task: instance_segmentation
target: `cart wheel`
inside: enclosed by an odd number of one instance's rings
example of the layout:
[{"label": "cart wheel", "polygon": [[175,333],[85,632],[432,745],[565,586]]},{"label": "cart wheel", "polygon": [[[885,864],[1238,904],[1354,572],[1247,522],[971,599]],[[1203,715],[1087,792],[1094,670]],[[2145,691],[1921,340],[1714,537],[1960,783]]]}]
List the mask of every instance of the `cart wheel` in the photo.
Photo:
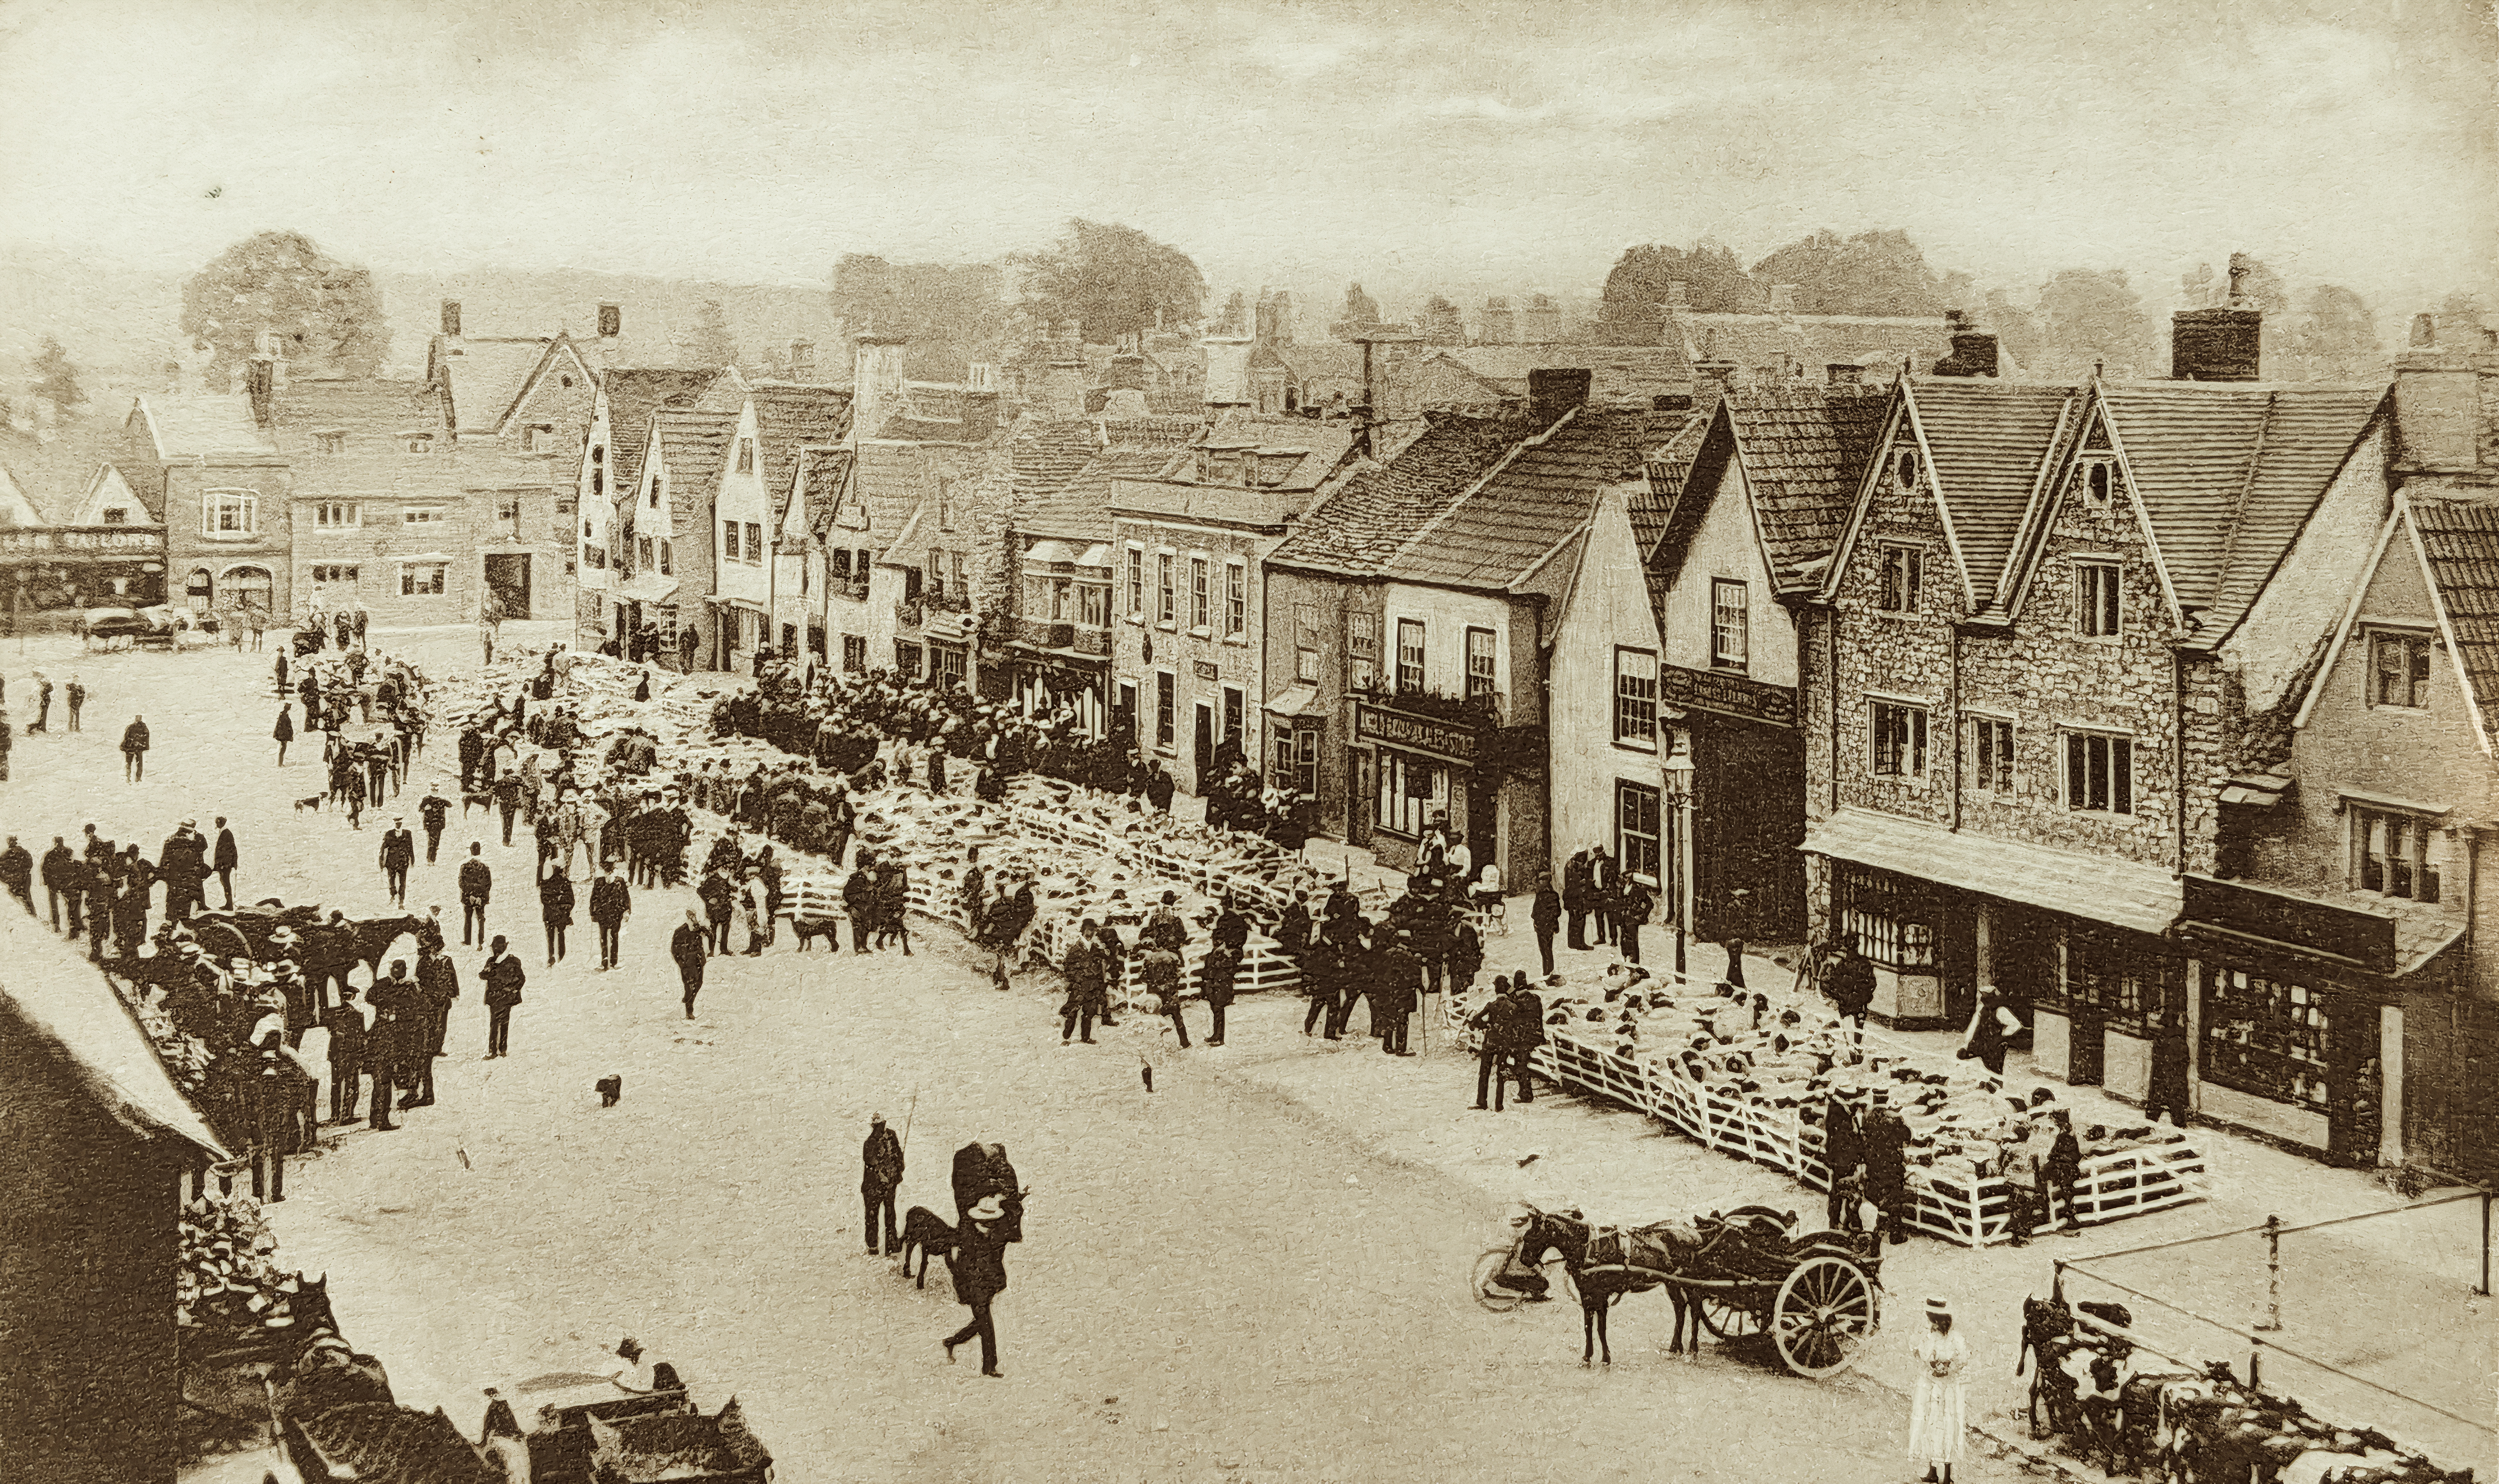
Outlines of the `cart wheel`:
[{"label": "cart wheel", "polygon": [[1492,1312],[1503,1313],[1514,1309],[1524,1302],[1524,1295],[1494,1286],[1493,1281],[1509,1264],[1513,1249],[1508,1244],[1490,1247],[1476,1260],[1471,1273],[1471,1292],[1479,1306]]},{"label": "cart wheel", "polygon": [[250,943],[239,927],[230,922],[214,921],[195,921],[190,925],[194,938],[221,964],[239,956],[253,956]]},{"label": "cart wheel", "polygon": [[1797,1375],[1819,1379],[1848,1369],[1858,1348],[1874,1330],[1879,1316],[1878,1290],[1863,1270],[1842,1258],[1816,1255],[1796,1267],[1781,1285],[1772,1307],[1772,1337],[1784,1361]]},{"label": "cart wheel", "polygon": [[1761,1331],[1759,1315],[1750,1305],[1733,1300],[1725,1290],[1704,1290],[1697,1298],[1699,1319],[1711,1335],[1722,1340],[1731,1340]]}]

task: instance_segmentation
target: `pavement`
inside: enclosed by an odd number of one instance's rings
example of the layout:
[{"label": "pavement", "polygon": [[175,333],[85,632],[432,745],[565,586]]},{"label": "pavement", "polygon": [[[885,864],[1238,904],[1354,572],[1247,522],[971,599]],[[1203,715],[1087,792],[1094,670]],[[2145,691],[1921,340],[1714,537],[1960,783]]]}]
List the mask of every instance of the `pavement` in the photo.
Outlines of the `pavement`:
[{"label": "pavement", "polygon": [[[1630,1222],[1757,1202],[1794,1210],[1820,1198],[1612,1108],[1556,1095],[1505,1114],[1470,1113],[1472,1063],[1438,1037],[1414,1059],[1299,1037],[1300,1001],[1259,996],[1236,1005],[1228,1047],[1180,1051],[1162,1022],[1126,1019],[1097,1047],[1059,1047],[1046,974],[1001,996],[942,930],[914,957],[768,953],[714,960],[696,1021],[683,1018],[664,941],[691,895],[639,892],[619,971],[594,971],[595,933],[578,922],[566,963],[547,970],[527,893],[528,846],[505,851],[455,818],[440,865],[417,867],[409,904],[450,903],[455,855],[482,837],[500,883],[492,922],[525,952],[532,976],[507,1060],[485,1062],[474,952],[454,951],[464,980],[435,1108],[410,1112],[400,1134],[342,1128],[290,1173],[290,1200],[271,1212],[287,1266],[329,1274],[348,1338],[384,1359],[404,1403],[444,1409],[473,1436],[485,1386],[588,1365],[628,1331],[684,1371],[707,1409],[737,1394],[788,1480],[1916,1478],[1901,1455],[1906,1318],[1931,1290],[1953,1296],[1980,1357],[1970,1408],[1983,1434],[2019,1441],[2012,1364],[2022,1294],[2048,1291],[2051,1258],[2260,1222],[2269,1191],[2295,1191],[2303,1217],[2392,1205],[2375,1182],[2215,1135],[2216,1199],[2039,1248],[1971,1252],[1921,1239],[1892,1249],[1885,1272],[1894,1318],[1849,1375],[1807,1383],[1714,1348],[1695,1361],[1663,1355],[1671,1308],[1636,1298],[1612,1313],[1613,1366],[1581,1370],[1568,1304],[1488,1315],[1468,1300],[1465,1274],[1521,1198]],[[35,850],[89,822],[149,854],[179,818],[228,815],[243,843],[238,894],[379,912],[378,822],[292,813],[291,799],[319,790],[316,746],[273,770],[271,654],[79,655],[0,655],[22,726],[28,667],[82,674],[89,731],[20,739],[0,818]],[[945,1364],[935,1340],[961,1320],[939,1268],[921,1291],[860,1251],[852,1145],[872,1111],[912,1129],[904,1202],[944,1210],[947,1151],[971,1139],[1003,1141],[1034,1196],[999,1310],[1006,1379]],[[2454,1233],[2424,1212],[2407,1242],[2341,1227],[2347,1284],[2418,1269],[2403,1316],[2490,1335]],[[373,636],[440,675],[475,663],[471,629]],[[157,740],[146,784],[123,786],[114,746],[132,710],[145,710]],[[1486,973],[1519,967],[1534,951],[1525,931],[1491,940]],[[1959,1477],[1984,1484],[2028,1461],[1974,1457]],[[625,1078],[624,1102],[603,1111],[590,1084],[610,1072]],[[546,637],[507,624],[503,644],[542,643]],[[2225,1264],[2202,1281],[2245,1287]]]}]

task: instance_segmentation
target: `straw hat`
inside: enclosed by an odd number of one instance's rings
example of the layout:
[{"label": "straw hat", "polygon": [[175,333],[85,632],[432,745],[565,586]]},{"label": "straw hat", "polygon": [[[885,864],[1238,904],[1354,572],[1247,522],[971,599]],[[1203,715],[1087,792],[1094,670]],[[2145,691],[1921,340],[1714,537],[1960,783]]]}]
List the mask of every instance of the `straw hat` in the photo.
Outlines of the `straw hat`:
[{"label": "straw hat", "polygon": [[1005,1212],[998,1193],[991,1192],[981,1199],[967,1213],[968,1218],[977,1221],[994,1221],[1003,1219]]}]

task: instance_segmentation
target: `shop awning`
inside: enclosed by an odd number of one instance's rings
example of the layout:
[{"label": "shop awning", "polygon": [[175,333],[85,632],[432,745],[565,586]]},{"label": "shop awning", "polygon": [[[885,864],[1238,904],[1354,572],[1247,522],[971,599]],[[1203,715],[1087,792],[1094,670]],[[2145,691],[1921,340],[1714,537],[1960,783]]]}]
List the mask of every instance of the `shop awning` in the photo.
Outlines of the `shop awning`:
[{"label": "shop awning", "polygon": [[2177,919],[2183,907],[2184,887],[2168,871],[2106,856],[2075,854],[1989,835],[1949,831],[1931,823],[1845,808],[1810,828],[1801,850],[1964,890],[2147,933],[2163,933]]},{"label": "shop awning", "polygon": [[1311,713],[1317,698],[1316,688],[1313,685],[1304,684],[1293,686],[1265,701],[1264,708],[1270,715],[1288,720],[1298,718]]},{"label": "shop awning", "polygon": [[681,580],[671,575],[644,571],[611,589],[611,595],[620,601],[655,603],[667,601],[677,591]]}]

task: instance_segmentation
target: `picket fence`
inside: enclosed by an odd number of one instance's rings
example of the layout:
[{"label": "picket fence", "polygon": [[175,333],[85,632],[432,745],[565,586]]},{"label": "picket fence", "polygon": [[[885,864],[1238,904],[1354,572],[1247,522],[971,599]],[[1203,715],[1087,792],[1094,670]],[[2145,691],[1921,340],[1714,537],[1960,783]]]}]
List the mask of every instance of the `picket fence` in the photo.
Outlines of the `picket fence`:
[{"label": "picket fence", "polygon": [[[1530,1055],[1531,1070],[1554,1082],[1646,1114],[1711,1149],[1774,1169],[1820,1192],[1830,1190],[1833,1178],[1823,1158],[1823,1130],[1801,1118],[1799,1111],[1706,1087],[1670,1061],[1635,1059],[1581,1040],[1565,1027],[1547,1026],[1547,1042]],[[2085,1158],[2074,1186],[2077,1224],[2098,1224],[2202,1201],[2209,1192],[2205,1157],[2189,1143],[2133,1147]],[[1972,1181],[1913,1167],[1909,1174],[1913,1208],[1902,1219],[1907,1228],[1966,1246],[1985,1246],[2010,1241],[2011,1192],[2000,1177],[1985,1177]],[[1455,996],[1441,997],[1444,1022],[1473,1049],[1479,1048],[1481,1033],[1466,1026]]]}]

